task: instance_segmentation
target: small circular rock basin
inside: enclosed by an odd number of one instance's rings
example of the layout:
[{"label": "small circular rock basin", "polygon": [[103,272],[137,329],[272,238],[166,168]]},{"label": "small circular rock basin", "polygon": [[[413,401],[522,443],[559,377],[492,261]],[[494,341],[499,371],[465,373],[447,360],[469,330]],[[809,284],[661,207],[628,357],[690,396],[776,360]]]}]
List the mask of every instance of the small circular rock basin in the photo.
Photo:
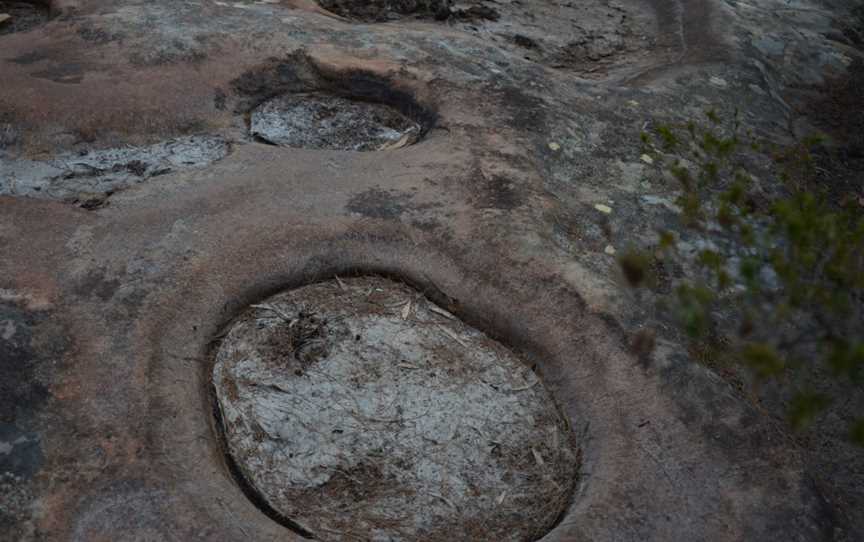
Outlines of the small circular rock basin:
[{"label": "small circular rock basin", "polygon": [[300,93],[281,96],[269,100],[252,110],[249,122],[250,134],[258,140],[275,145],[302,148],[360,151],[370,151],[394,149],[412,144],[418,140],[422,131],[421,126],[389,105],[319,93]]},{"label": "small circular rock basin", "polygon": [[274,296],[245,310],[230,327],[215,355],[213,382],[226,447],[243,485],[280,516],[320,540],[423,540],[534,541],[549,531],[568,506],[578,472],[580,454],[568,425],[544,385],[515,353],[435,305],[413,289],[385,278],[365,277],[318,283]]},{"label": "small circular rock basin", "polygon": [[319,5],[325,9],[342,17],[363,22],[382,22],[400,19],[406,17],[415,17],[423,19],[433,19],[444,20],[449,16],[450,12],[449,0],[357,0],[317,0]]},{"label": "small circular rock basin", "polygon": [[27,32],[43,24],[49,20],[50,14],[50,0],[0,0],[0,35],[16,32]]}]

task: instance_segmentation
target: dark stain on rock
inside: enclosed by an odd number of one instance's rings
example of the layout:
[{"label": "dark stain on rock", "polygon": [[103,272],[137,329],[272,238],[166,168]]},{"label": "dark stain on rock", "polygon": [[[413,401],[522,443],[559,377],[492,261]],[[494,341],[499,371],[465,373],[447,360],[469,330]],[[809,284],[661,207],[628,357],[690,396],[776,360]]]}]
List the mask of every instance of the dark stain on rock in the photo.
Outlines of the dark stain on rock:
[{"label": "dark stain on rock", "polygon": [[33,345],[34,328],[38,325],[38,317],[12,305],[0,303],[0,423],[11,424],[17,420],[29,417],[30,413],[43,404],[49,397],[48,387],[38,380],[36,373],[40,357]]},{"label": "dark stain on rock", "polygon": [[346,206],[348,211],[372,218],[385,219],[391,220],[399,218],[406,210],[406,204],[410,196],[393,191],[387,191],[376,188],[373,188],[355,195],[351,198]]},{"label": "dark stain on rock", "polygon": [[528,49],[539,49],[539,45],[536,40],[521,34],[517,34],[513,36],[514,43],[519,46]]},{"label": "dark stain on rock", "polygon": [[411,221],[412,226],[425,232],[432,232],[440,229],[442,226],[441,222],[435,219],[416,219]]},{"label": "dark stain on rock", "polygon": [[502,88],[491,88],[486,91],[488,95],[496,97],[508,116],[508,124],[520,130],[538,133],[545,133],[547,126],[547,107],[542,99],[528,94],[520,88],[509,86]]},{"label": "dark stain on rock", "polygon": [[39,50],[35,50],[10,59],[9,60],[14,63],[21,65],[30,65],[50,58],[49,53]]},{"label": "dark stain on rock", "polygon": [[106,278],[104,270],[95,270],[88,273],[78,284],[75,288],[75,293],[80,296],[90,298],[97,298],[102,301],[107,301],[111,299],[122,284],[120,280]]},{"label": "dark stain on rock", "polygon": [[77,63],[65,63],[46,69],[31,73],[32,77],[49,80],[56,83],[67,84],[79,84],[83,79],[86,68],[83,64]]},{"label": "dark stain on rock", "polygon": [[515,183],[506,177],[495,175],[486,181],[484,193],[485,197],[484,202],[487,206],[504,210],[511,210],[523,205],[523,198],[516,188]]},{"label": "dark stain on rock", "polygon": [[214,89],[214,95],[213,100],[215,109],[222,111],[226,110],[227,106],[227,94],[222,89],[218,87]]},{"label": "dark stain on rock", "polygon": [[525,196],[514,180],[500,174],[487,175],[478,167],[471,173],[467,182],[472,192],[472,204],[479,209],[489,209],[512,210],[521,206],[525,203]]},{"label": "dark stain on rock", "polygon": [[231,81],[231,89],[241,98],[235,109],[238,113],[246,112],[267,100],[282,94],[292,92],[300,92],[308,90],[310,85],[303,81],[314,77],[314,69],[306,56],[296,52],[283,60],[273,57],[268,59],[261,65],[248,71]]}]

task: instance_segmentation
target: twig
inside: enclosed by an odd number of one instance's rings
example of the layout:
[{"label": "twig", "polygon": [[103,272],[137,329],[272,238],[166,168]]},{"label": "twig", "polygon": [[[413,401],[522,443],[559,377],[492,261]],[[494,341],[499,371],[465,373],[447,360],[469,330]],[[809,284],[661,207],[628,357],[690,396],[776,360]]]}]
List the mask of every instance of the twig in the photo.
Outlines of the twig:
[{"label": "twig", "polygon": [[429,492],[428,494],[431,496],[441,500],[449,506],[454,509],[458,509],[456,505],[448,499],[441,495],[436,493]]},{"label": "twig", "polygon": [[443,332],[449,337],[462,346],[466,348],[469,346],[454,332],[444,326],[439,324],[438,326],[441,330]]},{"label": "twig", "polygon": [[520,387],[510,388],[508,391],[514,392],[525,391],[532,388],[538,384],[539,380],[540,379],[535,379],[534,382],[525,386]]},{"label": "twig", "polygon": [[428,305],[428,310],[449,319],[455,319],[455,316],[449,312],[445,310],[430,302]]},{"label": "twig", "polygon": [[268,310],[275,313],[291,325],[294,321],[293,318],[279,308],[272,305],[262,304],[251,305],[252,309],[253,308],[261,310]]},{"label": "twig", "polygon": [[347,287],[344,283],[338,276],[334,276],[334,278],[337,283],[339,287],[342,291],[347,291]]}]

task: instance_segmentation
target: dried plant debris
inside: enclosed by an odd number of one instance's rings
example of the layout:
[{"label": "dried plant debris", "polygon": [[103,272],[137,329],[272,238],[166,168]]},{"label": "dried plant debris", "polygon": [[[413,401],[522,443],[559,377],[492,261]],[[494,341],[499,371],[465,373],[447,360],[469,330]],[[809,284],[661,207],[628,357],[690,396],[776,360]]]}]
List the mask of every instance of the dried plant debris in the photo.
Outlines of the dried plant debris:
[{"label": "dried plant debris", "polygon": [[10,195],[75,202],[87,208],[94,201],[103,201],[108,195],[152,178],[179,170],[204,167],[226,156],[229,151],[229,143],[222,138],[209,136],[188,136],[174,139],[147,146],[135,146],[97,150],[75,153],[63,153],[46,160],[19,158],[0,150],[0,195]]},{"label": "dried plant debris", "polygon": [[363,151],[384,150],[410,145],[418,139],[421,133],[421,126],[388,105],[372,102],[352,100],[344,97],[315,93],[302,93],[281,96],[265,102],[252,111],[250,119],[250,134],[258,140],[276,145],[303,148]]},{"label": "dried plant debris", "polygon": [[457,532],[462,539],[498,541],[533,541],[547,532],[568,505],[578,472],[579,454],[569,427],[543,383],[513,352],[439,308],[411,288],[385,279],[368,277],[328,281],[280,294],[248,309],[231,326],[216,353],[213,383],[228,451],[246,483],[274,510],[320,540],[448,540]]}]

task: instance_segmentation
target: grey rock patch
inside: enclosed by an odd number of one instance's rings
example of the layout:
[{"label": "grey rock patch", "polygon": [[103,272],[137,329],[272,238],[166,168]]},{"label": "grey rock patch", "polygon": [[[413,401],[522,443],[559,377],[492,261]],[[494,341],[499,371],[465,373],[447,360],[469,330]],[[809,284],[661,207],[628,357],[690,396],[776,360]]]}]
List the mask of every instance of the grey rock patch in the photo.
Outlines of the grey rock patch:
[{"label": "grey rock patch", "polygon": [[226,156],[231,148],[224,138],[209,136],[186,136],[147,146],[115,148],[95,150],[82,154],[64,153],[46,160],[19,158],[0,152],[0,195],[21,196],[42,199],[82,202],[95,197],[106,196],[154,177],[185,169],[202,168]]},{"label": "grey rock patch", "polygon": [[40,440],[37,434],[24,431],[14,425],[0,422],[0,474],[8,473],[29,479],[33,477],[41,467],[44,460]]},{"label": "grey rock patch", "polygon": [[456,532],[468,540],[520,541],[542,537],[568,504],[577,473],[580,455],[570,431],[542,382],[515,354],[482,333],[466,325],[413,290],[385,279],[360,278],[312,285],[275,296],[247,311],[234,323],[217,352],[213,380],[229,451],[245,479],[272,508],[322,540],[446,540]]}]

